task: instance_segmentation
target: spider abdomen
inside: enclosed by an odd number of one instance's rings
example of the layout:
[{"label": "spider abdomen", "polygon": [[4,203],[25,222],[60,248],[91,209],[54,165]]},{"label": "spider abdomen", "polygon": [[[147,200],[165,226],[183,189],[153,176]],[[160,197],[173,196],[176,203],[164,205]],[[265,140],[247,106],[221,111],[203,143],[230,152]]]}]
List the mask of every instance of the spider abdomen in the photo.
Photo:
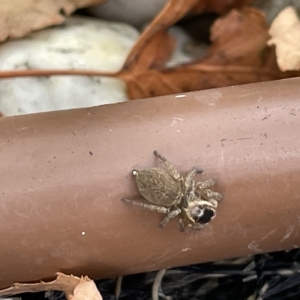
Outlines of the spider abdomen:
[{"label": "spider abdomen", "polygon": [[163,169],[154,167],[154,168],[145,169],[140,171],[136,170],[133,171],[133,175],[135,176],[138,188],[143,197],[150,202],[154,204],[163,206],[168,207],[172,206],[181,195],[181,182],[175,181],[175,179],[171,176]]}]

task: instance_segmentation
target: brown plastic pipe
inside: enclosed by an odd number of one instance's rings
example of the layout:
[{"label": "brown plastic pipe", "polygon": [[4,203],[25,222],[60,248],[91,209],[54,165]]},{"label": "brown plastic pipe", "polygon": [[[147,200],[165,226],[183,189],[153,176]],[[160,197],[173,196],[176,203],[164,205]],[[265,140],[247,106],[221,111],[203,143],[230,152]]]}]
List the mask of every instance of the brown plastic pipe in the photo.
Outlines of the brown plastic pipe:
[{"label": "brown plastic pipe", "polygon": [[[0,257],[0,287],[6,287],[15,282],[32,281],[54,277],[57,271],[77,275],[88,275],[92,278],[100,278],[146,271],[296,247],[300,246],[299,230],[300,216],[300,79],[292,79],[202,91],[91,108],[0,118],[0,206],[0,234],[1,238]],[[218,208],[217,217],[202,231],[179,232],[176,220],[171,221],[163,230],[157,226],[164,216],[120,201],[122,197],[137,198],[139,194],[130,170],[158,165],[152,150],[157,150],[164,155],[184,174],[194,165],[205,170],[197,179],[217,178],[218,182],[214,189],[225,196]]]}]

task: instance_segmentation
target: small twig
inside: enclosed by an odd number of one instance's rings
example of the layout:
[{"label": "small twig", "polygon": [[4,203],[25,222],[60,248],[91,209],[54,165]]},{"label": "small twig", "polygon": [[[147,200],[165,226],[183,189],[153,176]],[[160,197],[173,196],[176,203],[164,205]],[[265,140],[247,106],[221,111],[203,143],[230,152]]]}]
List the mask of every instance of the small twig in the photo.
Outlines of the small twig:
[{"label": "small twig", "polygon": [[4,78],[25,77],[46,76],[66,75],[75,76],[100,76],[113,77],[117,78],[119,74],[119,72],[109,72],[93,70],[86,70],[64,69],[58,70],[60,69],[52,69],[44,70],[46,69],[41,70],[35,69],[25,69],[23,70],[18,70],[0,71],[0,78]]},{"label": "small twig", "polygon": [[152,288],[152,300],[159,300],[159,296],[163,297],[166,300],[171,300],[172,298],[171,296],[167,296],[162,292],[161,287],[161,282],[163,278],[166,271],[166,269],[159,270],[155,278]]},{"label": "small twig", "polygon": [[117,277],[115,290],[115,294],[116,300],[118,300],[121,292],[121,288],[123,277],[124,276],[121,276]]}]

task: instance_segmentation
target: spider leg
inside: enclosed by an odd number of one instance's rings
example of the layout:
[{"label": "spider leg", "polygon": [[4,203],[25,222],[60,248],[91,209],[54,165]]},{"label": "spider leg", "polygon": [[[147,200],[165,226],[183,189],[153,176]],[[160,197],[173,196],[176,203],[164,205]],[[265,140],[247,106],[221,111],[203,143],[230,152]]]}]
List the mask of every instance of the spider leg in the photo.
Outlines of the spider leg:
[{"label": "spider leg", "polygon": [[159,206],[148,204],[147,204],[124,198],[120,199],[125,202],[130,203],[134,205],[136,205],[152,211],[156,211],[156,212],[168,214],[170,211],[170,209],[165,207]]},{"label": "spider leg", "polygon": [[154,153],[154,155],[160,159],[165,167],[166,167],[169,174],[177,181],[183,181],[183,179],[181,175],[179,173],[174,167],[165,157],[160,154],[155,150]]},{"label": "spider leg", "polygon": [[217,206],[218,208],[218,201],[214,199],[210,199],[208,200],[216,210]]},{"label": "spider leg", "polygon": [[202,191],[209,188],[215,184],[216,183],[216,179],[209,179],[209,180],[197,182],[196,185],[196,189],[200,191]]},{"label": "spider leg", "polygon": [[217,192],[211,191],[210,189],[206,189],[200,192],[200,193],[202,197],[208,200],[212,199],[215,200],[219,201],[220,200],[223,198],[222,194],[221,194]]},{"label": "spider leg", "polygon": [[171,211],[170,211],[166,217],[160,222],[159,226],[161,227],[165,227],[168,222],[169,224],[169,221],[173,218],[177,216],[181,213],[181,209],[175,209]]},{"label": "spider leg", "polygon": [[192,226],[193,230],[199,230],[203,229],[206,225],[207,224],[194,223]]},{"label": "spider leg", "polygon": [[187,192],[192,189],[193,191],[195,183],[193,179],[196,174],[198,173],[202,173],[203,171],[204,170],[200,169],[193,167],[188,173],[185,179],[184,185],[185,187],[185,191]]},{"label": "spider leg", "polygon": [[183,218],[179,218],[178,221],[178,223],[180,231],[182,231],[183,232],[185,227],[184,220]]}]

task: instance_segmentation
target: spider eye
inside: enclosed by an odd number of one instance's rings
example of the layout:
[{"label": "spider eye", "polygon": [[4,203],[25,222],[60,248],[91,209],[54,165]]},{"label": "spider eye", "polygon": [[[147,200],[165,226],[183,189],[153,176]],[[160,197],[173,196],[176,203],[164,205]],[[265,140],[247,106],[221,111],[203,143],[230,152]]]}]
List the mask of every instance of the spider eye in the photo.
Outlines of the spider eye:
[{"label": "spider eye", "polygon": [[202,224],[208,223],[215,214],[211,209],[206,209],[206,208],[204,209],[199,209],[199,210],[198,214],[193,216],[195,222],[198,223],[204,223]]}]

